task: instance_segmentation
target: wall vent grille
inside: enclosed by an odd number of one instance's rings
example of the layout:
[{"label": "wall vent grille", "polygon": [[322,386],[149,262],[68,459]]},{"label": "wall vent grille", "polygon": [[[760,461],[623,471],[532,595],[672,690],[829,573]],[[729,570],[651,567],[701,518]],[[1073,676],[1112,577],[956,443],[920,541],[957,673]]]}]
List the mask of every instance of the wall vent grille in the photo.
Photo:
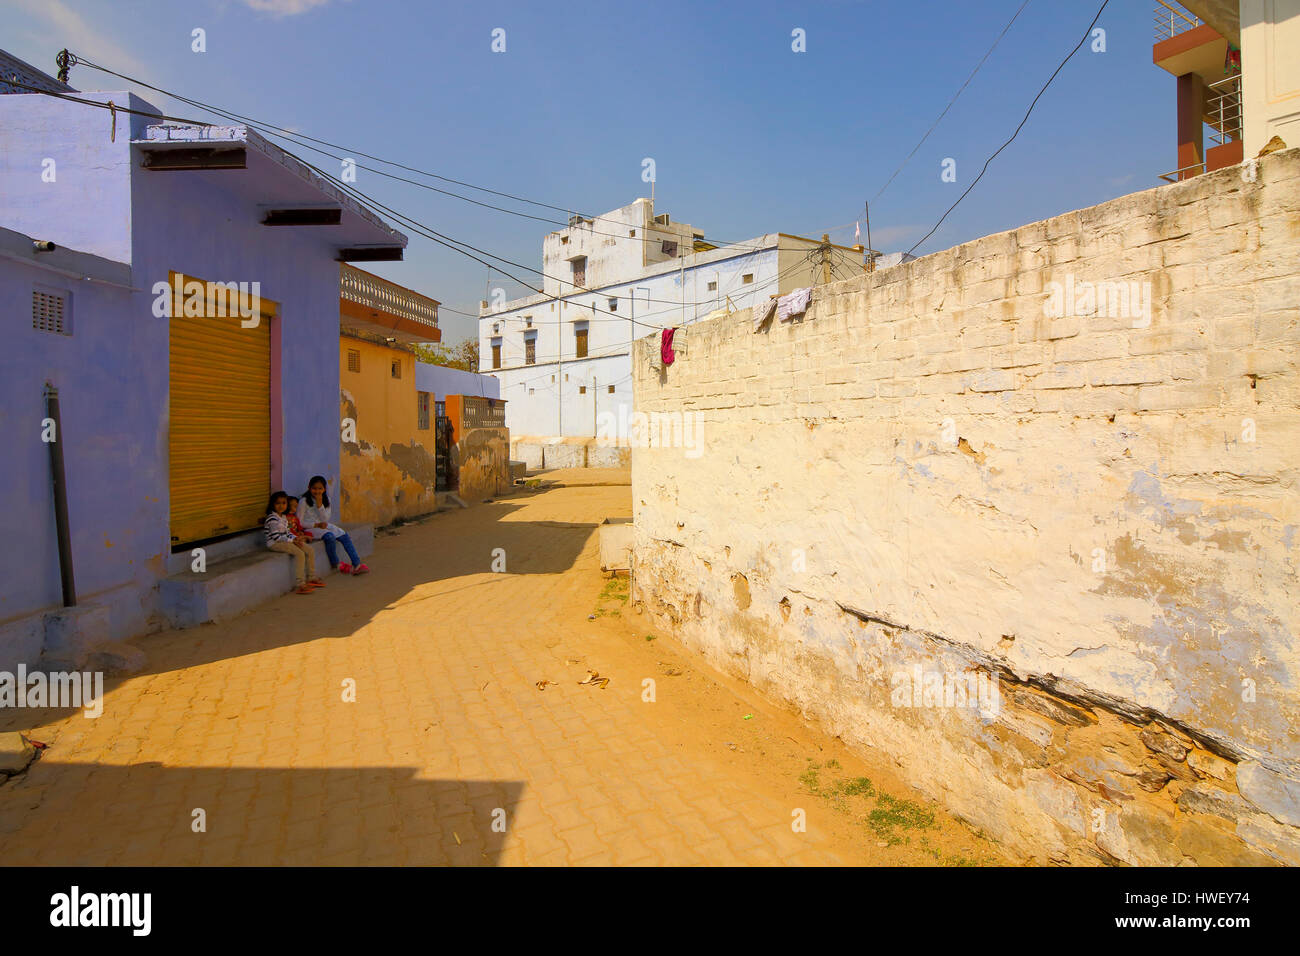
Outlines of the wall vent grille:
[{"label": "wall vent grille", "polygon": [[35,330],[71,336],[71,326],[67,294],[37,290],[32,291],[32,326]]}]

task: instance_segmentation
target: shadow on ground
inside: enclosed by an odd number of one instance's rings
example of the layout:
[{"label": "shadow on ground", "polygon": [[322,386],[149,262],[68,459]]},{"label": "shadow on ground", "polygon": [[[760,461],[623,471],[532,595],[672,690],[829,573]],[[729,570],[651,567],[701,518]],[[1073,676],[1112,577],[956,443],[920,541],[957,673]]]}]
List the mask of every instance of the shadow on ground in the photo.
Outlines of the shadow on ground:
[{"label": "shadow on ground", "polygon": [[[371,767],[354,769],[226,768],[165,767],[155,762],[118,766],[39,762],[4,786],[6,807],[0,814],[0,841],[5,865],[341,865],[497,865],[524,786],[523,782],[490,780],[421,780],[413,767]],[[86,793],[112,794],[112,802],[84,803]],[[206,832],[195,832],[196,810],[202,810]]]},{"label": "shadow on ground", "polygon": [[[373,571],[361,578],[325,573],[326,587],[308,596],[286,594],[260,605],[231,620],[184,629],[170,629],[136,637],[129,642],[147,655],[146,667],[128,676],[105,675],[104,690],[107,695],[126,678],[183,669],[324,638],[346,638],[384,611],[411,600],[455,594],[467,601],[487,599],[492,589],[511,575],[563,573],[572,567],[598,525],[590,522],[514,521],[509,519],[525,505],[497,501],[438,514],[376,535],[374,555],[365,559]],[[0,731],[20,730],[77,712],[72,709],[0,709]]]}]

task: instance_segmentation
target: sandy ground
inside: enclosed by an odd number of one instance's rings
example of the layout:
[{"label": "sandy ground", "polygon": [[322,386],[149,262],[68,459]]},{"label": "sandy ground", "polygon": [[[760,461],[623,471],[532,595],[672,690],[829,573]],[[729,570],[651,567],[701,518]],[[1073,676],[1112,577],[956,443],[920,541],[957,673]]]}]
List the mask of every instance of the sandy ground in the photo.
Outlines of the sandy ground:
[{"label": "sandy ground", "polygon": [[[367,578],[329,577],[327,588],[309,596],[286,595],[227,623],[153,635],[134,642],[149,656],[145,672],[108,681],[103,717],[15,709],[0,713],[0,729],[25,731],[50,746],[29,770],[0,786],[0,841],[8,864],[552,864],[958,865],[1015,863],[998,846],[905,787],[880,755],[856,754],[742,683],[713,670],[667,635],[654,632],[626,604],[626,581],[599,572],[596,525],[604,518],[632,513],[628,471],[543,472],[540,485],[486,504],[445,512],[379,535]],[[582,684],[593,670],[609,682]]]}]

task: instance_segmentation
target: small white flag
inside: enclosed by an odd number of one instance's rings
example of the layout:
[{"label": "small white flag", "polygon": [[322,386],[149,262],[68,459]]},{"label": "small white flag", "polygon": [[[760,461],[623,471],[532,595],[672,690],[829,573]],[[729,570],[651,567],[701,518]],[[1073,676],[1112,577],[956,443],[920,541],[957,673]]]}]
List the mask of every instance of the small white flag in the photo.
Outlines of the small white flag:
[{"label": "small white flag", "polygon": [[855,244],[860,240],[861,233],[860,226],[860,221],[855,224]]}]

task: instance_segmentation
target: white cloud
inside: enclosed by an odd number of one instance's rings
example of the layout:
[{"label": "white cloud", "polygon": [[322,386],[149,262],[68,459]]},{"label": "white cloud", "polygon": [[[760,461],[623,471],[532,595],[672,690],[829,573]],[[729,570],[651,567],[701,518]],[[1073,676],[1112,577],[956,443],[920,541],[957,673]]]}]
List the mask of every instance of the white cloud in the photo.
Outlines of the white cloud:
[{"label": "white cloud", "polygon": [[257,12],[268,13],[277,18],[293,16],[304,13],[318,6],[326,4],[330,0],[243,0],[244,4]]}]

